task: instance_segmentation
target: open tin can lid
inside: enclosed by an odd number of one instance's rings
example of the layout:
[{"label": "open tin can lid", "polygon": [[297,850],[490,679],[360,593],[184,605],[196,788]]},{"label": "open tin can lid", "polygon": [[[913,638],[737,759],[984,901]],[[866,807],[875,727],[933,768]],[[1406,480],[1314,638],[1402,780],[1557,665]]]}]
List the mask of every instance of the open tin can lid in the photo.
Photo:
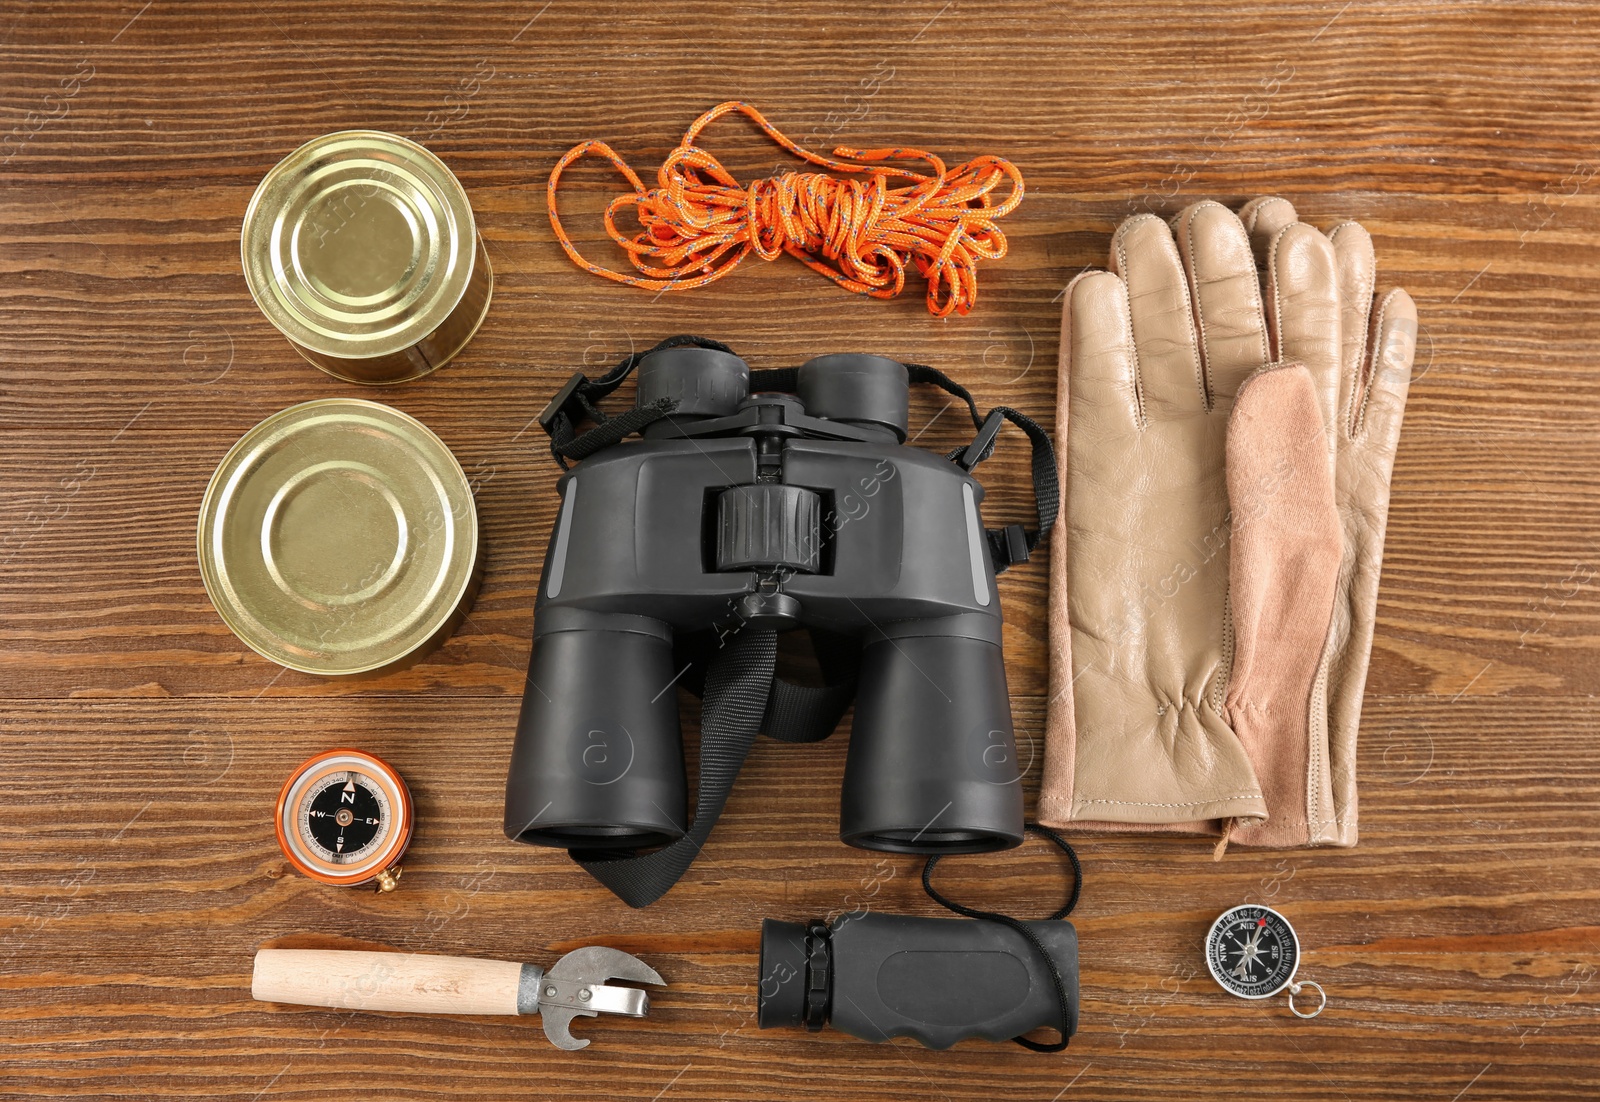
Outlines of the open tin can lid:
[{"label": "open tin can lid", "polygon": [[249,291],[266,316],[308,360],[339,378],[362,383],[395,383],[423,375],[452,358],[482,323],[492,292],[492,275],[464,188],[442,161],[416,142],[380,131],[355,130],[329,134],[304,144],[270,170],[255,191],[242,222],[241,255]]},{"label": "open tin can lid", "polygon": [[480,548],[473,495],[463,470],[443,442],[416,419],[384,405],[360,399],[327,399],[296,405],[271,416],[246,433],[223,458],[204,495],[198,525],[198,558],[208,595],[231,630],[256,652],[291,669],[323,675],[371,675],[410,665],[443,641],[466,613],[478,584]]}]

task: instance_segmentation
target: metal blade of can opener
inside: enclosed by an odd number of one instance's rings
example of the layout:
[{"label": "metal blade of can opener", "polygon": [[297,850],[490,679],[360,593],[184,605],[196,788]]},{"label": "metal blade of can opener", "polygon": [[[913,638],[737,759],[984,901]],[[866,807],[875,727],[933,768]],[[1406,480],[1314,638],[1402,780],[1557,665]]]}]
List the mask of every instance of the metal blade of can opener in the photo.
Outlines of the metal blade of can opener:
[{"label": "metal blade of can opener", "polygon": [[648,993],[636,988],[607,985],[603,980],[621,980],[665,986],[662,976],[638,958],[620,950],[601,946],[589,946],[569,952],[547,970],[524,963],[518,991],[518,1014],[539,1013],[546,1036],[558,1049],[577,1050],[591,1044],[588,1039],[574,1037],[569,1028],[575,1017],[611,1013],[634,1017],[646,1017],[649,1007]]}]

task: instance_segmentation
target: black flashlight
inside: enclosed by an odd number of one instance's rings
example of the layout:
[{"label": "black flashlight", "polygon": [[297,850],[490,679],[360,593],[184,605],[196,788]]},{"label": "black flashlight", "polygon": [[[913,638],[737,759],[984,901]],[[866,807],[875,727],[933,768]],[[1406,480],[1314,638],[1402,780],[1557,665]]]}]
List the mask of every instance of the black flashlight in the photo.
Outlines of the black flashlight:
[{"label": "black flashlight", "polygon": [[985,919],[927,918],[866,913],[841,916],[830,925],[817,921],[805,925],[768,919],[762,923],[758,1017],[759,1028],[798,1026],[817,1031],[826,1025],[874,1043],[905,1035],[932,1049],[944,1049],[967,1037],[998,1041],[1014,1038],[1040,1027],[1064,1028],[1063,1040],[1076,1030],[1078,1011],[1077,939],[1074,927],[1065,920],[1024,921],[1044,955],[1017,928]]}]

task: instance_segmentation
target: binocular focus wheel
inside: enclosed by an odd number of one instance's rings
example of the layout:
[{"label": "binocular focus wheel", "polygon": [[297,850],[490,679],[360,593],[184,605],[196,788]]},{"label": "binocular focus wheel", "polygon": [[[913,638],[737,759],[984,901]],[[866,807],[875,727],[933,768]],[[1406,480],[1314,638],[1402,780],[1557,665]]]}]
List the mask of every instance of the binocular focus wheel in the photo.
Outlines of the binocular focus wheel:
[{"label": "binocular focus wheel", "polygon": [[719,495],[717,506],[716,570],[721,571],[784,568],[805,574],[817,573],[821,559],[821,499],[814,490],[778,483],[757,483],[730,487]]}]

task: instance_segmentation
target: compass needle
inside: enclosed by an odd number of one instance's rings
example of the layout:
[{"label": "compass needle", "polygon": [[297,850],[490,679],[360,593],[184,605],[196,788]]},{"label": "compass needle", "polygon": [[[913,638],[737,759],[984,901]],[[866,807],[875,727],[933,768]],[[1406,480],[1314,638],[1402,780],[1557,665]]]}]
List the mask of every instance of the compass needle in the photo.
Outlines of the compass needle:
[{"label": "compass needle", "polygon": [[413,817],[409,793],[399,775],[379,758],[352,750],[335,750],[310,759],[291,776],[280,795],[277,820],[278,837],[286,855],[300,872],[327,883],[346,885],[378,883],[380,890],[391,890],[399,873],[399,863],[412,832]]},{"label": "compass needle", "polygon": [[[1232,995],[1248,999],[1264,999],[1288,990],[1291,1011],[1301,1017],[1315,1017],[1326,1001],[1321,988],[1311,981],[1296,981],[1295,975],[1299,960],[1299,944],[1296,934],[1286,918],[1271,908],[1257,905],[1243,905],[1224,912],[1211,926],[1206,943],[1207,964],[1215,981]],[[1314,988],[1323,1001],[1313,1010],[1304,1011],[1295,1006],[1293,997],[1305,987]]]}]

